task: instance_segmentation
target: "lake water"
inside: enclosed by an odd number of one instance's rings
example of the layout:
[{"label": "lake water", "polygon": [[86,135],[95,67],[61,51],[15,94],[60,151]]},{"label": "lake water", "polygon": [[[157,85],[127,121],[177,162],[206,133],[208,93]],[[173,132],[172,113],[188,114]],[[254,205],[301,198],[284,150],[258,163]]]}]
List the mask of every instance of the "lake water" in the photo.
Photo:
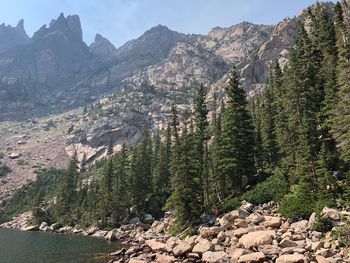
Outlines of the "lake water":
[{"label": "lake water", "polygon": [[109,253],[117,250],[121,247],[118,243],[105,241],[104,239],[90,237],[74,236],[37,232],[26,232],[9,229],[0,229],[0,262],[3,263],[98,263],[107,261],[106,256]]}]

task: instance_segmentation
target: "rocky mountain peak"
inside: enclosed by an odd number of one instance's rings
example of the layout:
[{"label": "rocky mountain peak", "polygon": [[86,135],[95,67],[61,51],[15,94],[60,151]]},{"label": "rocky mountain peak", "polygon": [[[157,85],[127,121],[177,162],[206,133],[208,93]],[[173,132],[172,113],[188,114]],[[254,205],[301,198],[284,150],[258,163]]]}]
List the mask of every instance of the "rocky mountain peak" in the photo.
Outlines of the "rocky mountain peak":
[{"label": "rocky mountain peak", "polygon": [[34,34],[33,39],[36,39],[44,37],[48,35],[48,34],[52,35],[53,34],[61,34],[66,37],[72,39],[82,42],[82,31],[81,26],[80,19],[78,15],[69,15],[66,18],[62,12],[56,20],[54,18],[50,23],[48,28],[45,24],[43,27],[42,27]]},{"label": "rocky mountain peak", "polygon": [[19,21],[16,26],[17,29],[20,30],[25,31],[24,28],[24,20],[23,19],[19,20]]},{"label": "rocky mountain peak", "polygon": [[99,34],[96,34],[94,41],[90,46],[89,48],[90,52],[94,55],[99,59],[103,60],[103,61],[111,59],[115,54],[116,50],[115,46],[106,38]]},{"label": "rocky mountain peak", "polygon": [[29,36],[26,33],[24,29],[24,21],[22,18],[18,23],[16,27],[13,27],[4,23],[3,22],[0,26],[0,53],[2,53],[16,46],[23,44],[29,40]]}]

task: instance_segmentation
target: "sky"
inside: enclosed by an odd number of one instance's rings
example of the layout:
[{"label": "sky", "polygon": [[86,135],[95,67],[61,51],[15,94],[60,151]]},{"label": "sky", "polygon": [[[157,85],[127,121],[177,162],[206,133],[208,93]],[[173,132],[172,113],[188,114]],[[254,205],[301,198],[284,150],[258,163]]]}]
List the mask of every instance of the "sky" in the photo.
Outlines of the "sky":
[{"label": "sky", "polygon": [[0,0],[0,23],[9,24],[15,26],[19,20],[23,18],[26,31],[30,36],[43,25],[58,17],[61,12],[66,15],[78,14],[81,20],[84,41],[89,44],[93,41],[95,34],[99,33],[110,40],[117,48],[127,41],[138,37],[148,29],[159,24],[168,26],[172,30],[184,33],[206,34],[215,26],[226,27],[245,21],[260,24],[275,24],[287,17],[293,17],[306,7],[316,2],[316,0]]}]

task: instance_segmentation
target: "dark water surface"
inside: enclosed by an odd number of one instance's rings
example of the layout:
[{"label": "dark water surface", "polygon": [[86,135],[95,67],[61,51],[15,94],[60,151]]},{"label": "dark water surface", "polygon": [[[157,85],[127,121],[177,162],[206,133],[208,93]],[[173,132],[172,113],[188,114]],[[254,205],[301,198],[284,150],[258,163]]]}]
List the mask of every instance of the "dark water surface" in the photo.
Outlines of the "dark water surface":
[{"label": "dark water surface", "polygon": [[107,253],[114,251],[120,248],[120,244],[113,242],[109,242],[99,238],[78,236],[74,236],[37,232],[26,232],[9,229],[0,229],[0,263],[93,263],[106,262],[106,257]]}]

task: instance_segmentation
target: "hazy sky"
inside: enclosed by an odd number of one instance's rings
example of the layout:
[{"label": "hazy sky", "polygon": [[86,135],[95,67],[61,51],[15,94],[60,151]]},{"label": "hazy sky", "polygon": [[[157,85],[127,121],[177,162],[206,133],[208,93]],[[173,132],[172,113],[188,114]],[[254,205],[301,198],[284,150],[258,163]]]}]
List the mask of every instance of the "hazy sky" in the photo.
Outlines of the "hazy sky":
[{"label": "hazy sky", "polygon": [[51,19],[56,18],[62,11],[65,15],[76,14],[80,16],[85,41],[89,44],[93,41],[95,34],[99,33],[106,37],[117,47],[131,39],[136,38],[149,28],[159,24],[165,25],[173,30],[185,33],[195,33],[206,34],[215,26],[226,27],[244,21],[262,24],[274,24],[286,17],[293,17],[303,9],[317,0],[0,0],[0,21],[7,24],[16,25],[19,19],[23,18],[25,22],[25,29],[30,36],[43,25],[49,23]]}]

